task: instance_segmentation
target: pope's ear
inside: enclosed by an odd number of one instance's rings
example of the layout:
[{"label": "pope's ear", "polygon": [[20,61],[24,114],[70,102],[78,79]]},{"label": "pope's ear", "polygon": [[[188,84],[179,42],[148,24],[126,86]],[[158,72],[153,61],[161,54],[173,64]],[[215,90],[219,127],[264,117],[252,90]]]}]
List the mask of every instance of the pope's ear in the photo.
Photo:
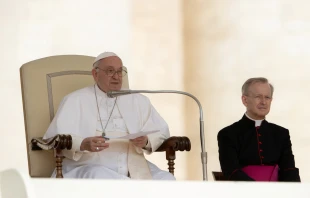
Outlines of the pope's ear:
[{"label": "pope's ear", "polygon": [[92,69],[92,74],[95,81],[97,81],[98,73],[96,69],[94,69],[96,68]]}]

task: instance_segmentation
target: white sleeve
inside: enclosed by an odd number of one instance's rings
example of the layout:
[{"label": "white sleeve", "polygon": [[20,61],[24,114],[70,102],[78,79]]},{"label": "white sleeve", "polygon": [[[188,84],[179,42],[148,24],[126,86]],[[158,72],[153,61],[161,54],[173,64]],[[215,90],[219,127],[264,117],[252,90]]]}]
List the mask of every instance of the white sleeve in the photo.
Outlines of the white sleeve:
[{"label": "white sleeve", "polygon": [[68,149],[63,150],[63,155],[66,157],[75,161],[77,161],[82,157],[83,153],[86,153],[90,151],[81,151],[80,148],[81,144],[83,140],[83,139],[84,138],[73,135],[70,135],[72,136],[72,146],[71,150],[66,150]]},{"label": "white sleeve", "polygon": [[145,147],[147,148],[142,150],[147,154],[150,154],[155,151],[161,146],[164,141],[170,137],[169,127],[168,126],[164,119],[162,118],[152,105],[150,103],[151,107],[151,110],[149,119],[147,121],[144,126],[142,130],[145,128],[154,128],[154,127],[160,130],[160,132],[155,133],[147,135],[148,137],[148,145]]},{"label": "white sleeve", "polygon": [[55,136],[59,134],[71,135],[72,137],[72,149],[70,150],[63,150],[63,152],[64,156],[70,159],[77,161],[79,160],[84,152],[80,151],[80,147],[81,143],[83,140],[83,138],[77,135],[79,130],[79,126],[80,125],[76,124],[80,122],[80,113],[81,113],[79,109],[80,101],[75,97],[66,96],[62,101],[60,104],[56,114],[44,136],[43,139],[47,139]]}]

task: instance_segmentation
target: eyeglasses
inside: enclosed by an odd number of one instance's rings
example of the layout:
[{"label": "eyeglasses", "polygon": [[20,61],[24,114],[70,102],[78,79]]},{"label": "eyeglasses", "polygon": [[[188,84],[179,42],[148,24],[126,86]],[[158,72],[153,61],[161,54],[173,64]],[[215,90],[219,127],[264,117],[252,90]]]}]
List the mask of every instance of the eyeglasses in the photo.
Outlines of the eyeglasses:
[{"label": "eyeglasses", "polygon": [[115,75],[116,72],[118,76],[121,77],[125,76],[127,73],[127,71],[126,70],[122,68],[121,70],[116,71],[113,69],[108,69],[104,70],[98,67],[95,68],[101,70],[105,72],[107,76],[111,77]]}]

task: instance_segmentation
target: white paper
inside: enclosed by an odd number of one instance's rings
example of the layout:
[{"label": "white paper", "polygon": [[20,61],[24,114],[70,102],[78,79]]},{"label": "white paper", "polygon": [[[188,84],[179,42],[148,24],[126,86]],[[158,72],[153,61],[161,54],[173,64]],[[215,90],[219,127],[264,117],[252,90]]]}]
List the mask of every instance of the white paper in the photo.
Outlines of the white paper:
[{"label": "white paper", "polygon": [[154,131],[138,132],[139,133],[130,134],[123,136],[116,137],[114,136],[105,136],[106,138],[113,139],[134,139],[142,136],[146,136],[146,135],[154,133],[159,132],[159,130],[154,130]]}]

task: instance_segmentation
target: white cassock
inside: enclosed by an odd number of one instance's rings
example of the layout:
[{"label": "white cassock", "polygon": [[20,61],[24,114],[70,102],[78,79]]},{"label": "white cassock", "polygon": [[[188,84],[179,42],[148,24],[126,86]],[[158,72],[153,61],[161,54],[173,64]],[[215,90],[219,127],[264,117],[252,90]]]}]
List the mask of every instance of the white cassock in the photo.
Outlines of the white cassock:
[{"label": "white cassock", "polygon": [[[145,159],[143,153],[150,154],[158,148],[170,135],[168,126],[152,105],[147,97],[140,94],[133,94],[121,96],[114,98],[108,98],[106,94],[99,89],[97,85],[84,88],[76,91],[66,96],[62,101],[55,116],[43,138],[46,139],[54,136],[58,134],[70,134],[73,139],[72,149],[63,151],[65,158],[63,162],[63,174],[64,178],[92,178],[115,179],[130,179],[128,172],[133,179],[141,179],[148,178],[158,180],[175,180],[174,176],[169,172],[161,170],[155,165]],[[96,152],[80,151],[80,146],[83,139],[88,137],[101,136],[102,126],[106,127],[105,131],[108,136],[117,136],[136,133],[143,131],[147,131],[160,130],[158,132],[148,135],[148,144],[144,150],[134,146],[127,140],[109,140],[109,147],[100,152]],[[100,115],[98,113],[95,92],[96,92]],[[99,121],[101,116],[102,125]],[[52,176],[55,177],[55,170]],[[143,167],[143,159],[145,163]]]}]

